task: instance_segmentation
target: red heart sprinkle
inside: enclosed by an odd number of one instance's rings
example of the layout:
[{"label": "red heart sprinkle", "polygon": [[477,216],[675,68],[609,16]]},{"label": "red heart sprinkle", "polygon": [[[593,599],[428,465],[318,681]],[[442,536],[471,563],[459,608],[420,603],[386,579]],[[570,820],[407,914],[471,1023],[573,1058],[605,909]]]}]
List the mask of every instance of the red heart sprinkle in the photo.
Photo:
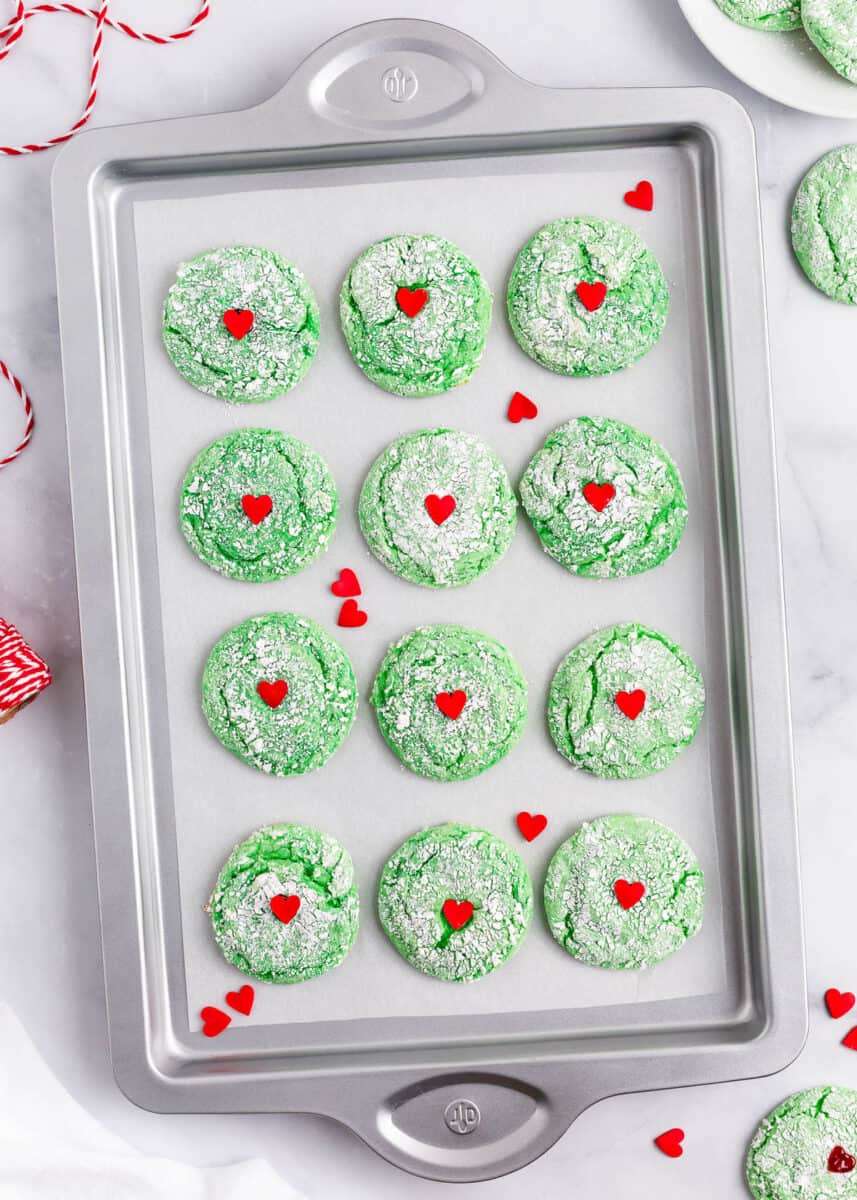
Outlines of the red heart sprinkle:
[{"label": "red heart sprinkle", "polygon": [[614,892],[618,901],[624,910],[628,910],[637,904],[645,894],[645,885],[639,881],[630,883],[622,878],[614,882]]},{"label": "red heart sprinkle", "polygon": [[255,526],[259,524],[271,513],[273,506],[272,498],[268,495],[255,496],[249,494],[242,497],[242,507],[246,515]]},{"label": "red heart sprinkle", "polygon": [[456,720],[460,715],[467,701],[467,696],[465,692],[459,689],[451,693],[441,692],[436,695],[435,700],[438,709],[447,717],[452,720]]},{"label": "red heart sprinkle", "polygon": [[360,609],[355,599],[346,599],[342,605],[338,617],[338,625],[347,628],[356,628],[364,626],[368,619],[368,614],[364,611]]},{"label": "red heart sprinkle", "polygon": [[594,482],[587,482],[583,488],[583,495],[587,502],[598,512],[602,512],[615,496],[615,486],[609,482],[601,484]]},{"label": "red heart sprinkle", "polygon": [[517,813],[516,822],[520,832],[527,841],[531,842],[543,832],[548,823],[547,817],[542,814],[532,814],[525,811]]},{"label": "red heart sprinkle", "polygon": [[507,412],[507,417],[510,422],[517,423],[524,419],[528,420],[533,419],[538,415],[538,408],[534,402],[521,392],[516,391],[510,401]]},{"label": "red heart sprinkle", "polygon": [[274,682],[260,681],[257,685],[257,692],[262,699],[270,708],[275,709],[280,705],[288,693],[288,686],[287,682],[281,679]]},{"label": "red heart sprinkle", "polygon": [[848,1032],[842,1040],[842,1044],[848,1048],[853,1050],[857,1050],[857,1027],[854,1027]]},{"label": "red heart sprinkle", "polygon": [[357,576],[354,571],[348,568],[345,568],[340,571],[338,579],[331,586],[331,590],[332,594],[338,597],[354,597],[362,594],[362,590]]},{"label": "red heart sprinkle", "polygon": [[402,286],[396,291],[396,301],[399,308],[410,318],[415,318],[429,300],[428,292],[422,288],[412,289]]},{"label": "red heart sprinkle", "polygon": [[439,496],[434,493],[425,498],[424,504],[429,516],[436,525],[442,525],[454,511],[456,507],[456,501],[452,495]]},{"label": "red heart sprinkle", "polygon": [[233,991],[228,992],[225,997],[227,1005],[236,1011],[244,1015],[250,1015],[253,1007],[255,996],[254,990],[252,986],[248,984],[242,986],[237,992]]},{"label": "red heart sprinkle", "polygon": [[284,924],[290,923],[297,913],[301,905],[300,897],[296,895],[276,895],[270,899],[270,908],[275,917]]},{"label": "red heart sprinkle", "polygon": [[654,195],[652,183],[647,180],[641,180],[637,185],[636,189],[628,191],[624,195],[625,203],[631,207],[645,211],[652,211],[654,204]]},{"label": "red heart sprinkle", "polygon": [[654,1139],[655,1145],[667,1156],[671,1158],[677,1158],[682,1156],[684,1151],[682,1144],[685,1134],[683,1129],[676,1127],[661,1134]]},{"label": "red heart sprinkle", "polygon": [[828,1171],[834,1173],[850,1173],[857,1165],[857,1159],[849,1153],[840,1145],[836,1145],[832,1150],[828,1158],[827,1167]]},{"label": "red heart sprinkle", "polygon": [[631,692],[619,691],[615,697],[615,703],[622,713],[630,720],[636,720],[644,708],[646,701],[646,692],[640,688]]},{"label": "red heart sprinkle", "polygon": [[606,284],[602,282],[590,283],[582,281],[576,287],[577,295],[584,307],[590,312],[596,311],[604,302],[607,292]]},{"label": "red heart sprinkle", "polygon": [[825,993],[824,997],[826,1006],[831,1017],[835,1019],[838,1019],[845,1015],[854,1007],[855,1001],[855,994],[848,992],[841,993],[837,988],[830,988]]},{"label": "red heart sprinkle", "polygon": [[223,314],[223,322],[230,333],[238,340],[243,339],[253,326],[255,318],[252,310],[248,309],[237,310],[232,308]]},{"label": "red heart sprinkle", "polygon": [[231,1023],[232,1018],[228,1014],[213,1006],[204,1006],[199,1014],[203,1022],[202,1031],[205,1037],[213,1038],[222,1033]]},{"label": "red heart sprinkle", "polygon": [[474,913],[474,907],[472,903],[466,900],[460,901],[450,898],[445,901],[441,910],[444,917],[450,926],[457,931],[461,929],[469,923]]}]

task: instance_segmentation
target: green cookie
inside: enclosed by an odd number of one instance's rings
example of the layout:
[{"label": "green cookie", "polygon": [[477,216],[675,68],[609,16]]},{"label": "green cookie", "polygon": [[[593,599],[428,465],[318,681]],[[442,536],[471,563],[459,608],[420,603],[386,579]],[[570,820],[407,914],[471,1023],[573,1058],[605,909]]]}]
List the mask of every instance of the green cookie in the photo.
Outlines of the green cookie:
[{"label": "green cookie", "polygon": [[832,151],[816,162],[803,179],[797,192],[792,213],[792,239],[794,251],[805,273],[814,285],[833,299],[848,304],[857,304],[857,145],[848,145]]},{"label": "green cookie", "polygon": [[734,21],[751,28],[774,32],[798,29],[801,25],[800,0],[716,0],[717,5]]},{"label": "green cookie", "polygon": [[502,759],[519,739],[527,719],[527,686],[523,674],[505,647],[490,636],[456,625],[440,625],[418,628],[390,647],[374,682],[371,698],[382,734],[393,752],[415,773],[441,782],[472,779]]},{"label": "green cookie", "polygon": [[585,824],[559,847],[549,866],[544,887],[545,910],[552,935],[574,958],[593,966],[615,969],[638,969],[651,966],[674,953],[702,927],[704,887],[701,867],[689,847],[669,828],[644,816],[607,816]]},{"label": "green cookie", "polygon": [[467,382],[480,361],[491,314],[492,296],[478,269],[457,247],[435,235],[397,235],[372,244],[352,265],[341,289],[340,312],[344,335],[356,363],[373,382],[388,392],[407,397],[431,397]]},{"label": "green cookie", "polygon": [[758,1200],[853,1200],[857,1193],[857,1092],[843,1087],[823,1086],[808,1089],[791,1096],[778,1106],[762,1121],[750,1145],[746,1161],[746,1179],[753,1196]]},{"label": "green cookie", "polygon": [[243,429],[211,443],[196,457],[184,479],[181,502],[181,528],[191,548],[208,565],[225,576],[252,582],[270,581],[296,574],[325,551],[336,526],[338,503],[336,488],[329,470],[317,452],[296,438],[270,429]]},{"label": "green cookie", "polygon": [[260,771],[279,776],[302,774],[320,767],[339,747],[349,733],[357,709],[357,690],[352,666],[344,651],[315,621],[292,613],[273,613],[248,620],[230,630],[211,650],[202,678],[202,707],[212,731],[227,749]]},{"label": "green cookie", "polygon": [[495,452],[473,435],[444,429],[433,429],[409,434],[392,443],[373,463],[362,489],[359,502],[359,521],[369,548],[390,570],[408,581],[430,587],[452,587],[467,584],[493,566],[506,553],[516,526],[516,500],[504,466]]},{"label": "green cookie", "polygon": [[569,421],[551,433],[526,470],[520,485],[521,500],[547,552],[567,569],[581,576],[605,578],[634,575],[660,565],[677,547],[687,521],[687,503],[684,488],[676,466],[664,448],[648,436],[618,421],[599,417],[583,417]]},{"label": "green cookie", "polygon": [[[590,217],[557,220],[543,227],[520,252],[509,280],[507,302],[512,332],[526,353],[546,368],[568,376],[604,375],[629,365],[649,351],[661,335],[669,308],[668,286],[657,259],[634,230],[618,222]],[[607,287],[602,299],[592,289]]]},{"label": "green cookie", "polygon": [[525,866],[518,854],[499,838],[483,830],[453,823],[429,828],[408,839],[390,858],[383,870],[379,886],[378,911],[383,928],[400,954],[413,966],[428,975],[450,981],[472,981],[490,973],[514,954],[527,932],[532,913],[532,885]]},{"label": "green cookie", "polygon": [[551,685],[548,703],[549,729],[559,751],[575,765],[602,778],[629,779],[645,777],[668,766],[695,737],[704,711],[704,683],[690,656],[664,635],[639,624],[631,623],[604,628],[577,645],[560,664]]},{"label": "green cookie", "polygon": [[208,906],[215,938],[226,959],[240,970],[266,982],[291,985],[331,971],[345,958],[358,933],[359,904],[351,858],[343,846],[334,838],[315,829],[295,824],[279,824],[257,830],[233,850],[220,872]]},{"label": "green cookie", "polygon": [[181,265],[164,304],[163,337],[166,350],[180,374],[197,389],[224,399],[244,403],[267,401],[290,390],[306,375],[317,350],[320,314],[313,293],[300,270],[273,251],[246,246],[234,246],[211,251]]},{"label": "green cookie", "polygon": [[808,36],[835,71],[853,83],[857,83],[857,8],[852,0],[801,0],[801,18]]}]

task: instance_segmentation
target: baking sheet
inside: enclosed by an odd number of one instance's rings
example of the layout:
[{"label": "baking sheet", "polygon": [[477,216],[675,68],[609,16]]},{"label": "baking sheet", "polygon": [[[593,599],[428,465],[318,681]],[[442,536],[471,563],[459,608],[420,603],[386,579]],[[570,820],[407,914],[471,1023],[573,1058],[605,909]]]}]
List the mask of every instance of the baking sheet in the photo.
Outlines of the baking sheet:
[{"label": "baking sheet", "polygon": [[[202,905],[231,846],[261,824],[288,819],[314,824],[340,838],[354,857],[362,908],[360,935],[346,961],[331,974],[295,987],[259,985],[250,1023],[569,1009],[710,994],[734,989],[738,913],[720,900],[735,883],[734,783],[726,673],[725,626],[699,205],[689,149],[678,145],[282,173],[270,189],[229,177],[227,193],[134,202],[164,640],[189,1021],[195,1029],[201,1005],[215,1003],[242,978],[219,955]],[[447,426],[477,433],[500,453],[514,482],[551,428],[573,416],[592,413],[629,421],[667,445],[688,487],[690,520],[679,550],[664,567],[632,580],[593,581],[574,578],[543,553],[525,515],[502,564],[466,588],[437,593],[405,583],[386,571],[366,550],[356,519],[356,496],[371,461],[394,437],[424,427]],[[601,379],[567,380],[542,369],[519,350],[505,321],[505,283],[519,247],[546,221],[578,212],[613,217],[636,227],[659,257],[672,289],[671,316],[659,345],[635,367]],[[538,896],[552,850],[584,819],[622,810],[646,813],[674,827],[698,853],[707,878],[703,932],[673,958],[644,973],[606,972],[575,963],[548,935]],[[231,406],[191,389],[172,368],[160,341],[161,306],[178,262],[232,241],[269,246],[299,264],[316,292],[323,322],[319,354],[307,378],[293,393],[265,405]],[[440,398],[408,401],[382,393],[353,365],[340,334],[337,309],[338,288],[352,259],[372,241],[392,233],[434,231],[458,244],[481,268],[495,296],[495,312],[482,365],[469,384]],[[257,773],[224,750],[209,732],[199,706],[199,679],[208,651],[226,629],[251,615],[279,609],[307,613],[334,634],[353,660],[360,689],[360,711],[349,739],[323,769],[281,781]],[[193,456],[213,438],[253,424],[286,430],[311,443],[330,464],[340,492],[341,518],[329,552],[298,577],[255,586],[221,578],[196,559],[181,537],[177,517],[180,482]],[[515,958],[482,981],[456,986],[422,976],[397,955],[376,922],[374,900],[378,871],[392,850],[418,828],[448,820],[481,825],[511,841],[531,870],[538,901],[530,933]],[[545,727],[545,703],[550,677],[567,650],[596,627],[636,619],[667,632],[690,652],[706,677],[707,713],[697,740],[667,771],[642,781],[602,781],[576,771],[556,752]],[[530,686],[530,719],[523,739],[505,760],[476,780],[449,785],[421,779],[402,767],[380,737],[367,696],[387,644],[415,626],[448,621],[475,626],[499,638],[520,662]],[[369,623],[360,630],[339,630],[329,585],[343,565],[359,572]],[[517,833],[513,817],[522,807],[549,815],[549,829],[529,846]],[[504,418],[508,399],[517,388],[539,403],[539,419],[513,426]],[[656,185],[655,211],[642,214],[623,205],[622,194],[644,176]]]}]

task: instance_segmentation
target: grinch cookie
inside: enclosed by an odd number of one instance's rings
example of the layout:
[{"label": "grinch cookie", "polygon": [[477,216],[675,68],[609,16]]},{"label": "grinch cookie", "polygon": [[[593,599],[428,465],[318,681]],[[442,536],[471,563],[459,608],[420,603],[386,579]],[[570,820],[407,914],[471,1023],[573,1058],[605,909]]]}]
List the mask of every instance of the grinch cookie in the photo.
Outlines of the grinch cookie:
[{"label": "grinch cookie", "polygon": [[716,0],[717,5],[734,21],[751,28],[775,32],[793,30],[801,27],[800,0]]},{"label": "grinch cookie", "polygon": [[521,500],[547,552],[565,567],[576,574],[599,578],[635,575],[659,565],[675,551],[687,521],[687,500],[679,472],[665,449],[648,436],[618,421],[600,417],[583,417],[569,421],[551,433],[526,470],[520,486]]},{"label": "grinch cookie", "polygon": [[801,0],[801,18],[808,36],[835,71],[853,83],[857,83],[857,8],[852,0]]},{"label": "grinch cookie", "polygon": [[669,307],[669,291],[660,264],[636,232],[622,223],[588,217],[557,220],[543,227],[520,252],[509,280],[507,302],[512,331],[525,353],[548,369],[569,376],[604,375],[629,365],[650,350],[662,333]]},{"label": "grinch cookie", "polygon": [[315,298],[301,271],[273,251],[249,246],[232,246],[211,251],[181,265],[166,298],[163,317],[163,337],[166,350],[180,374],[196,388],[211,395],[242,403],[267,401],[290,390],[305,376],[316,353],[320,318]]},{"label": "grinch cookie", "polygon": [[351,729],[357,706],[357,690],[352,666],[344,651],[315,621],[292,613],[273,613],[248,620],[230,630],[211,650],[202,678],[202,707],[212,731],[227,749],[257,769],[278,776],[302,774],[320,767],[339,747]]},{"label": "grinch cookie", "polygon": [[658,822],[638,815],[607,816],[587,823],[559,847],[549,865],[544,888],[545,910],[552,935],[573,957],[594,966],[616,969],[637,969],[651,966],[675,952],[701,928],[703,909],[703,873],[693,853],[677,834]]},{"label": "grinch cookie", "polygon": [[325,550],[336,526],[338,502],[334,480],[322,458],[302,441],[276,430],[245,428],[209,444],[194,460],[184,480],[181,501],[181,528],[191,548],[208,566],[229,577],[253,582],[265,582],[296,574]]},{"label": "grinch cookie", "polygon": [[746,1162],[746,1179],[752,1195],[759,1200],[852,1200],[857,1192],[857,1091],[842,1087],[824,1086],[811,1088],[791,1096],[771,1112],[761,1123],[750,1145]]},{"label": "grinch cookie", "polygon": [[478,775],[502,759],[519,739],[527,719],[527,685],[520,669],[505,647],[489,636],[455,624],[417,628],[389,648],[374,683],[371,698],[382,734],[393,752],[415,773],[439,781],[465,780]]},{"label": "grinch cookie", "polygon": [[846,304],[857,304],[857,145],[848,145],[830,152],[813,165],[799,186],[793,207],[791,228],[794,251],[806,275],[815,286],[832,298]]},{"label": "grinch cookie", "polygon": [[526,934],[532,914],[532,886],[525,865],[516,852],[501,839],[482,829],[451,823],[427,829],[408,839],[385,864],[379,885],[378,908],[381,925],[400,954],[415,968],[433,977],[451,981],[472,981],[492,972],[514,954]]},{"label": "grinch cookie", "polygon": [[359,906],[351,857],[336,839],[312,828],[296,824],[278,824],[259,829],[234,849],[221,870],[207,907],[218,945],[229,963],[257,979],[279,984],[298,983],[330,971],[344,959],[357,935]]},{"label": "grinch cookie", "polygon": [[434,235],[397,235],[372,244],[352,265],[341,289],[340,310],[342,329],[355,362],[373,382],[387,391],[406,397],[426,397],[440,394],[468,381],[482,355],[492,307],[492,296],[477,267],[452,244]]},{"label": "grinch cookie", "polygon": [[430,587],[452,587],[467,584],[493,566],[507,550],[516,526],[516,500],[505,469],[497,455],[474,435],[445,429],[432,429],[409,434],[392,443],[374,462],[364,483],[359,499],[359,518],[364,537],[373,553],[392,571],[408,581]]},{"label": "grinch cookie", "polygon": [[576,646],[561,663],[551,684],[548,703],[549,728],[558,750],[576,766],[603,778],[639,779],[667,767],[693,739],[704,711],[704,686],[702,677],[688,654],[664,635],[639,624],[631,623],[603,628]]}]

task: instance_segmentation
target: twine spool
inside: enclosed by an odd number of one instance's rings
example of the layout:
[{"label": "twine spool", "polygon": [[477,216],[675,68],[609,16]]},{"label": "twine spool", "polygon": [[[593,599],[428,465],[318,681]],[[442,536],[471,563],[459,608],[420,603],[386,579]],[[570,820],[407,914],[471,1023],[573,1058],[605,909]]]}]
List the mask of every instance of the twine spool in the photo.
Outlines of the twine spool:
[{"label": "twine spool", "polygon": [[52,681],[51,673],[46,663],[26,642],[14,626],[0,618],[0,724],[5,723],[49,686]]}]

